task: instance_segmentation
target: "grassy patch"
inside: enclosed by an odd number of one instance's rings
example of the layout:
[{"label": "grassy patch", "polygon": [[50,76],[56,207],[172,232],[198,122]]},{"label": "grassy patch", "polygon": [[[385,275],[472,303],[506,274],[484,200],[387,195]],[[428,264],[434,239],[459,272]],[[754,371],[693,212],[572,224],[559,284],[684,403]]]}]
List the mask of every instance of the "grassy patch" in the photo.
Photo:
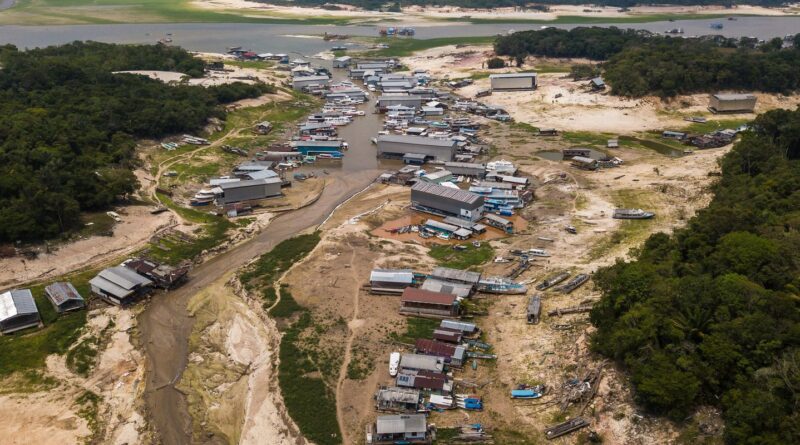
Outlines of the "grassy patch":
[{"label": "grassy patch", "polygon": [[295,314],[304,310],[302,306],[297,303],[287,286],[281,286],[281,296],[280,300],[270,311],[270,315],[275,318],[289,318]]},{"label": "grassy patch", "polygon": [[[639,243],[645,239],[649,233],[649,229],[651,220],[620,220],[618,229],[597,243],[589,252],[589,256],[592,260],[600,258],[612,250],[622,245],[633,246]],[[647,191],[630,189],[616,191],[612,197],[614,205],[618,208],[641,208],[645,210],[654,210],[652,196]]]},{"label": "grassy patch", "polygon": [[424,318],[416,317],[406,317],[406,331],[398,334],[394,332],[389,334],[389,338],[400,343],[412,344],[419,338],[431,338],[434,330],[440,326],[440,320]]},{"label": "grassy patch", "polygon": [[304,257],[314,249],[320,240],[320,232],[316,232],[309,234],[301,235],[285,240],[278,244],[271,250],[263,255],[240,276],[241,281],[249,288],[257,286],[270,285],[295,263]]},{"label": "grassy patch", "polygon": [[[511,24],[626,24],[655,22],[673,20],[697,20],[721,18],[728,17],[724,14],[668,14],[646,14],[623,17],[581,16],[573,16],[567,15],[559,16],[553,20],[514,18],[448,18],[443,20],[461,22],[465,21],[475,24],[502,24],[506,23]],[[737,15],[737,17],[743,17],[748,15]]]},{"label": "grassy patch", "polygon": [[109,236],[113,235],[113,227],[115,222],[113,218],[109,216],[104,212],[94,212],[92,213],[86,213],[82,215],[81,219],[83,223],[83,227],[78,231],[78,235],[83,237],[100,236]]},{"label": "grassy patch", "polygon": [[703,134],[712,132],[716,130],[731,129],[737,128],[752,121],[752,119],[727,119],[725,120],[709,120],[704,123],[700,123],[694,122],[687,126],[684,131],[694,134]]},{"label": "grassy patch", "polygon": [[351,352],[351,358],[347,368],[347,378],[353,380],[362,380],[368,377],[375,368],[373,358],[368,350],[358,347],[354,347]]},{"label": "grassy patch", "polygon": [[496,38],[493,36],[472,36],[468,37],[448,37],[428,39],[381,38],[374,41],[380,43],[388,44],[389,48],[370,51],[366,53],[367,56],[376,57],[397,57],[410,56],[415,52],[443,46],[454,45],[487,45],[493,43]]},{"label": "grassy patch", "polygon": [[[30,287],[44,325],[42,329],[33,328],[10,335],[0,337],[0,378],[5,378],[16,374],[22,377],[21,385],[26,385],[34,386],[45,383],[40,375],[35,371],[44,367],[46,357],[51,354],[64,354],[77,341],[86,322],[86,311],[82,310],[59,315],[44,294],[44,287],[52,282],[47,282]],[[58,277],[57,281],[70,281],[85,298],[90,298],[90,291],[88,281],[96,274],[98,270],[91,270],[67,276]]]},{"label": "grassy patch", "polygon": [[565,140],[573,144],[590,145],[597,147],[606,147],[608,139],[617,138],[617,135],[609,133],[598,133],[579,131],[573,132],[563,132],[561,137]]},{"label": "grassy patch", "polygon": [[100,420],[98,414],[98,406],[102,399],[102,397],[90,391],[85,391],[82,395],[77,398],[76,402],[80,407],[77,413],[81,418],[85,419],[89,428],[92,432],[94,437],[100,430]]},{"label": "grassy patch", "polygon": [[476,247],[471,244],[463,244],[466,248],[462,250],[456,250],[450,245],[436,245],[431,248],[428,253],[431,257],[435,258],[441,266],[457,269],[465,269],[474,268],[488,261],[494,257],[494,249],[487,243],[482,243],[480,247]]},{"label": "grassy patch", "polygon": [[225,218],[198,211],[193,209],[184,208],[175,204],[170,198],[162,194],[157,195],[164,205],[179,213],[182,217],[192,222],[204,224],[198,237],[191,241],[176,240],[163,238],[158,244],[164,248],[157,247],[151,244],[150,256],[155,260],[169,264],[176,264],[195,257],[204,251],[215,247],[227,238],[227,230],[236,226]]},{"label": "grassy patch", "polygon": [[314,375],[320,372],[314,362],[300,346],[303,331],[312,326],[312,317],[307,310],[301,308],[302,313],[298,320],[285,330],[281,342],[279,355],[280,359],[278,376],[280,388],[289,414],[296,423],[304,436],[316,443],[323,445],[337,445],[342,443],[341,434],[336,417],[336,405],[335,394],[321,378]]}]

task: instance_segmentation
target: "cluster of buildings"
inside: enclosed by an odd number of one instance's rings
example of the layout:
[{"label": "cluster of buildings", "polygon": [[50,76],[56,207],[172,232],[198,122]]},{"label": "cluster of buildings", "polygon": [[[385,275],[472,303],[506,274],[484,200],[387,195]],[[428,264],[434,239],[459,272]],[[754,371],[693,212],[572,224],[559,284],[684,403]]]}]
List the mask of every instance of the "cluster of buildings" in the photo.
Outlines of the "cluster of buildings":
[{"label": "cluster of buildings", "polygon": [[[89,281],[91,292],[105,301],[115,305],[126,305],[131,303],[154,287],[169,289],[178,285],[184,281],[188,272],[188,266],[177,268],[156,263],[145,259],[139,258],[128,260],[120,265],[102,271]],[[43,326],[43,321],[31,289],[12,289],[0,293],[0,335],[11,334],[29,328]],[[44,297],[52,306],[56,313],[61,314],[84,309],[86,305],[86,300],[71,282],[54,282],[44,287]]]}]

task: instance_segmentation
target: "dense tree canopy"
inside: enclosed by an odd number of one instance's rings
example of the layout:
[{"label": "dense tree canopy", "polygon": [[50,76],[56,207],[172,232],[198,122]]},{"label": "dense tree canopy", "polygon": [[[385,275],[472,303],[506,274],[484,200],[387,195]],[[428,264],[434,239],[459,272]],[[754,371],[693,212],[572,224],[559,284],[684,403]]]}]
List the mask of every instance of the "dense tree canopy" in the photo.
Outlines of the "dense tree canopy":
[{"label": "dense tree canopy", "polygon": [[731,39],[717,36],[700,38],[680,38],[659,36],[642,31],[595,27],[580,27],[570,30],[552,29],[520,32],[498,38],[495,43],[496,54],[516,57],[529,55],[550,57],[585,58],[602,61],[603,76],[614,94],[637,97],[651,94],[667,97],[680,94],[726,90],[745,90],[784,93],[800,91],[800,34],[792,40],[793,45],[784,48],[782,39],[774,39],[761,45],[753,38]]},{"label": "dense tree canopy", "polygon": [[204,64],[181,49],[162,46],[129,46],[77,42],[73,44],[21,52],[12,46],[0,47],[0,205],[0,242],[41,239],[55,236],[79,225],[81,211],[102,209],[135,190],[137,184],[133,174],[135,139],[139,137],[154,137],[200,129],[211,116],[224,117],[219,103],[262,94],[269,87],[236,84],[208,89],[187,85],[170,86],[143,76],[111,73],[120,70],[176,70],[195,76],[203,75]]},{"label": "dense tree canopy", "polygon": [[796,111],[776,110],[757,117],[754,126],[722,161],[722,176],[711,204],[674,235],[657,234],[650,237],[631,262],[620,262],[597,273],[595,279],[604,294],[590,315],[598,329],[592,340],[594,350],[617,360],[629,369],[638,400],[650,410],[681,420],[698,404],[721,405],[725,417],[727,442],[741,444],[777,444],[800,443],[800,245],[800,109]]}]

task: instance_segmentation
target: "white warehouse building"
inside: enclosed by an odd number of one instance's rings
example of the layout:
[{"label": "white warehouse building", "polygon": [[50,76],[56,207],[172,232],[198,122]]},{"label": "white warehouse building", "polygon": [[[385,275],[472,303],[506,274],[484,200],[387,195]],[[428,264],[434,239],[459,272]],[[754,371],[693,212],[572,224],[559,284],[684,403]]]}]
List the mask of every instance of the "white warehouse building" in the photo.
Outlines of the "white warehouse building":
[{"label": "white warehouse building", "polygon": [[490,75],[491,89],[497,91],[503,91],[532,90],[536,88],[537,84],[537,77],[536,73],[510,73],[508,74],[496,74]]}]

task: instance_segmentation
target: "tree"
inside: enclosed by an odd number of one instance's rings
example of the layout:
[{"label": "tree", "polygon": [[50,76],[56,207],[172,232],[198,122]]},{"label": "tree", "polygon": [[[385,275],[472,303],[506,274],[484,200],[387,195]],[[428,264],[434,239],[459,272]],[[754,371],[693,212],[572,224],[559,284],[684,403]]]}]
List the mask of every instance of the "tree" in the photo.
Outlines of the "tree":
[{"label": "tree", "polygon": [[502,58],[495,57],[487,60],[486,65],[488,69],[497,69],[505,67],[505,63]]}]

